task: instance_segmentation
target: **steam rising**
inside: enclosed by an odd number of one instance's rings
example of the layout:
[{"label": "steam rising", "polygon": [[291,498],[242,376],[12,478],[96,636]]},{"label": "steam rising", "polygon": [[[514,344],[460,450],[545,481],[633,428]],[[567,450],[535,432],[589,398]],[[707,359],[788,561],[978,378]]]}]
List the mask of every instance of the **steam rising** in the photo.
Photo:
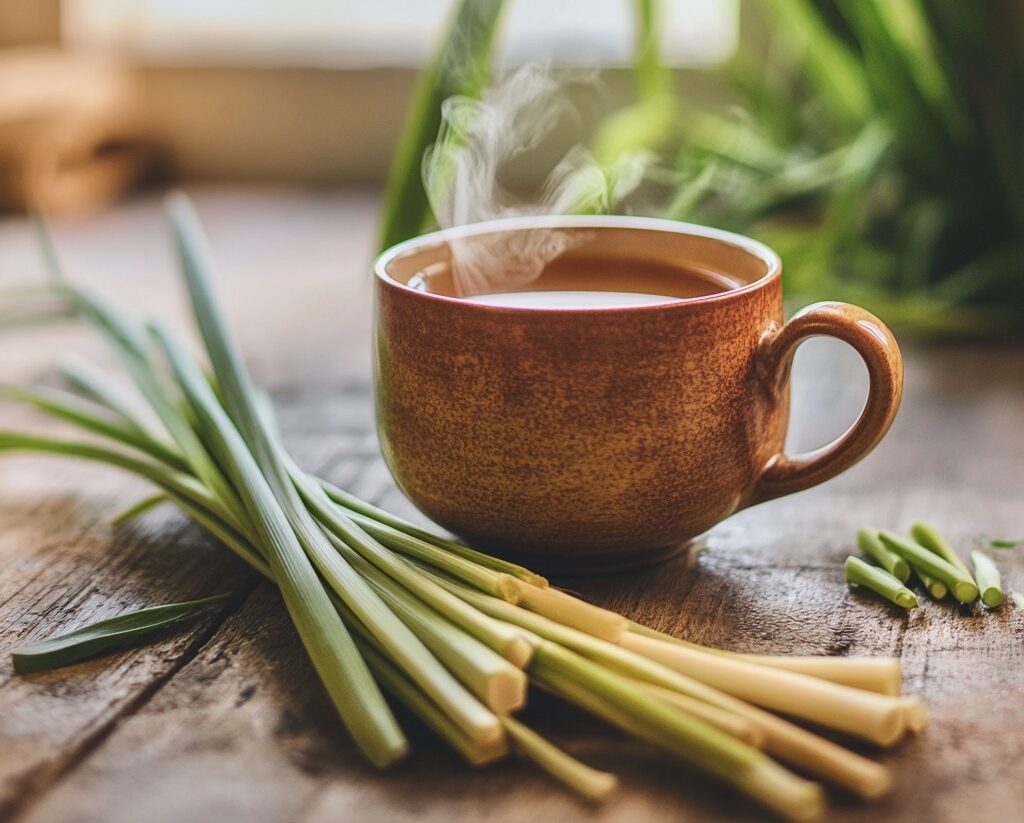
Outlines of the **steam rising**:
[{"label": "steam rising", "polygon": [[[437,141],[424,157],[423,178],[431,206],[442,228],[511,216],[606,212],[640,183],[647,160],[646,155],[633,155],[615,163],[613,167],[601,167],[581,145],[570,149],[552,170],[535,198],[524,202],[499,182],[499,174],[504,165],[538,146],[562,120],[577,113],[562,84],[555,80],[546,68],[526,64],[489,89],[480,100],[463,97],[448,98],[442,108],[443,123]],[[580,233],[553,228],[524,232],[506,232],[451,241],[454,285],[458,295],[464,296],[520,289],[530,284],[551,260],[582,240]]]}]

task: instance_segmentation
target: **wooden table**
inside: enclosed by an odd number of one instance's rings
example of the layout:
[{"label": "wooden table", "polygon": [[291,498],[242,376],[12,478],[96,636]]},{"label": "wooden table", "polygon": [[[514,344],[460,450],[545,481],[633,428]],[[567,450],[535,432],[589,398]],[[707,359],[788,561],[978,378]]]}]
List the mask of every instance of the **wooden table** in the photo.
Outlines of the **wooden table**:
[{"label": "wooden table", "polygon": [[[624,787],[607,805],[593,810],[523,763],[511,762],[474,772],[405,717],[416,750],[406,764],[383,776],[363,765],[333,715],[274,591],[176,512],[159,509],[131,528],[112,530],[108,518],[146,493],[145,485],[110,470],[35,457],[3,457],[0,474],[0,818],[29,823],[161,821],[520,820],[753,820],[763,814],[730,791],[540,695],[533,696],[526,717],[579,757],[622,774]],[[744,512],[710,532],[698,550],[656,569],[617,577],[556,581],[628,615],[699,642],[746,652],[900,655],[908,692],[925,697],[933,716],[927,734],[879,757],[894,768],[897,790],[872,808],[836,795],[831,820],[959,821],[1010,817],[1024,805],[1024,613],[1008,604],[993,612],[931,602],[905,616],[872,597],[848,591],[840,568],[860,523],[900,528],[919,518],[935,522],[963,549],[977,532],[1015,536],[1024,530],[1024,351],[996,347],[950,346],[907,350],[907,391],[900,417],[883,445],[857,468],[823,487]],[[370,499],[409,514],[379,458],[373,431],[367,363],[369,258],[376,201],[372,194],[206,188],[196,194],[218,255],[229,312],[260,380],[274,389],[291,447],[305,465]],[[57,234],[72,276],[87,278],[137,305],[184,318],[156,199],[143,199],[93,219],[58,226]],[[8,648],[132,608],[233,591],[231,606],[187,632],[144,648],[46,674],[13,677]],[[857,359],[839,346],[812,340],[795,364],[794,448],[817,445],[841,430],[859,409],[865,378]],[[0,335],[1,379],[53,381],[58,352],[100,352],[81,329],[59,326]],[[0,287],[39,274],[25,223],[12,218],[0,223]],[[0,409],[1,427],[60,428],[6,403]],[[1000,556],[1006,587],[1024,590],[1024,553]]]}]

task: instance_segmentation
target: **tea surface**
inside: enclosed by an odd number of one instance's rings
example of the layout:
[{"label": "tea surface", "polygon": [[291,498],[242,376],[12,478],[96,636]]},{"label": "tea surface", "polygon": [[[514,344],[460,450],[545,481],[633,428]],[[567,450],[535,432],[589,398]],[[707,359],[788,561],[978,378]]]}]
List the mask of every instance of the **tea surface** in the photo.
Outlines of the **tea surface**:
[{"label": "tea surface", "polygon": [[[600,308],[638,306],[673,302],[716,294],[737,288],[739,283],[724,275],[679,264],[626,257],[566,255],[551,262],[536,279],[525,288],[463,296],[467,301],[507,307],[540,308]],[[446,289],[436,287],[447,278],[436,267],[434,272],[425,276],[421,282],[428,290],[446,294]]]}]

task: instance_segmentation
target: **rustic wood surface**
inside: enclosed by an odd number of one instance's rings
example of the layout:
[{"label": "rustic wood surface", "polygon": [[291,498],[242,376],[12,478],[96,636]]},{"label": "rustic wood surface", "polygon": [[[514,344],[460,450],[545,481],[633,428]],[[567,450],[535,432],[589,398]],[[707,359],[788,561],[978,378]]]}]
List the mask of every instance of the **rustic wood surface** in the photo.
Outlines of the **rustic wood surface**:
[{"label": "rustic wood surface", "polygon": [[[108,518],[146,493],[145,485],[114,471],[47,458],[3,457],[0,466],[0,819],[24,822],[435,820],[756,820],[764,815],[732,792],[538,694],[525,715],[576,755],[622,774],[623,789],[604,807],[591,809],[521,762],[472,771],[403,715],[416,749],[408,763],[379,776],[361,762],[330,709],[273,589],[172,510],[157,510],[131,528],[110,529]],[[557,580],[588,598],[681,637],[746,652],[900,655],[908,692],[924,697],[933,715],[927,734],[880,756],[895,771],[896,791],[874,807],[833,795],[833,820],[953,821],[1013,817],[1024,803],[1024,613],[1010,604],[992,612],[929,602],[908,615],[846,588],[840,570],[858,524],[904,528],[914,519],[930,519],[963,548],[980,530],[1004,536],[1024,533],[1024,350],[997,347],[948,346],[907,350],[907,395],[895,428],[873,455],[834,483],[742,513],[712,531],[694,551],[658,568],[622,576]],[[366,277],[376,200],[371,194],[202,189],[196,195],[219,260],[231,316],[261,382],[273,388],[292,449],[304,464],[369,499],[410,514],[378,457],[373,431],[367,360],[369,300]],[[100,216],[56,227],[71,275],[90,279],[134,304],[184,318],[156,200],[144,199]],[[222,591],[235,593],[228,605],[188,631],[146,647],[50,673],[14,677],[7,652],[16,645],[129,609]],[[818,445],[842,430],[860,406],[864,371],[849,351],[814,340],[797,358],[791,443],[795,449]],[[102,356],[82,331],[66,325],[28,331],[0,331],[0,380],[55,380],[56,355],[71,348]],[[0,221],[0,288],[40,276],[24,222]],[[0,427],[54,428],[38,416],[3,404]],[[1024,554],[1000,555],[1006,587],[1024,590]]]}]

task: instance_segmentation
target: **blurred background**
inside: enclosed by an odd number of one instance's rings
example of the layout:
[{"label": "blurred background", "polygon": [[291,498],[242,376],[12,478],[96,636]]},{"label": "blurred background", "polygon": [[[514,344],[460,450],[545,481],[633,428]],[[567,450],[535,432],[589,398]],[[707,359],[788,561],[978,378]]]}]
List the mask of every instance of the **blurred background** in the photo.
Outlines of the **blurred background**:
[{"label": "blurred background", "polygon": [[[227,268],[265,285],[303,273],[311,284],[335,284],[340,269],[363,272],[376,249],[436,224],[420,172],[424,150],[437,139],[442,100],[454,95],[478,99],[516,67],[532,62],[563,78],[571,114],[498,165],[503,187],[526,203],[572,146],[586,147],[585,162],[604,188],[570,208],[660,215],[747,232],[777,247],[786,263],[787,293],[795,301],[841,298],[868,306],[908,336],[1003,339],[1019,335],[1024,304],[1024,5],[1015,0],[968,4],[938,0],[392,0],[0,0],[0,290],[38,269],[24,212],[43,208],[54,220],[70,266],[144,295],[140,266],[159,280],[163,247],[148,239],[158,218],[158,193],[174,184],[194,193]],[[295,302],[294,316],[328,309]]]}]

